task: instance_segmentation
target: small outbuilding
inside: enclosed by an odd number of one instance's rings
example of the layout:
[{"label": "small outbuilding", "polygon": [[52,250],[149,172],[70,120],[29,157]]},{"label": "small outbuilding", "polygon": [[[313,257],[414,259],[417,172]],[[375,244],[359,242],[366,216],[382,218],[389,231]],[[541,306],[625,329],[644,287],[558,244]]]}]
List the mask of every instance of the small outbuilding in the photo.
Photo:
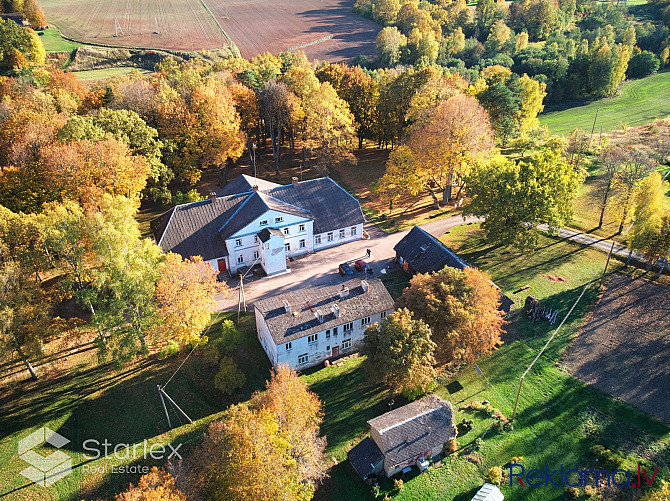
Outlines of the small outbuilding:
[{"label": "small outbuilding", "polygon": [[384,472],[388,478],[408,467],[416,465],[423,470],[428,464],[428,459],[440,455],[445,444],[456,437],[457,432],[453,422],[453,409],[450,403],[445,401],[436,395],[430,395],[402,407],[383,414],[369,421],[370,437],[363,440],[347,454],[350,462],[359,475],[364,479],[373,474]]},{"label": "small outbuilding", "polygon": [[476,494],[471,501],[504,501],[504,496],[497,486],[489,483],[485,483],[479,490]]}]

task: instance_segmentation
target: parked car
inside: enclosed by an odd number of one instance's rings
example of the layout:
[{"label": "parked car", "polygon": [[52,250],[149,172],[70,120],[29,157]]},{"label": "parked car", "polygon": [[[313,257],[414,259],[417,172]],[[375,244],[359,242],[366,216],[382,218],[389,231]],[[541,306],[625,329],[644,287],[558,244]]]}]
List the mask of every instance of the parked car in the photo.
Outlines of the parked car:
[{"label": "parked car", "polygon": [[347,263],[341,263],[338,268],[339,273],[343,276],[348,275],[353,275],[353,271],[349,264]]},{"label": "parked car", "polygon": [[367,273],[372,274],[372,270],[370,265],[368,264],[363,260],[357,260],[354,264],[355,269],[358,271],[363,271]]}]

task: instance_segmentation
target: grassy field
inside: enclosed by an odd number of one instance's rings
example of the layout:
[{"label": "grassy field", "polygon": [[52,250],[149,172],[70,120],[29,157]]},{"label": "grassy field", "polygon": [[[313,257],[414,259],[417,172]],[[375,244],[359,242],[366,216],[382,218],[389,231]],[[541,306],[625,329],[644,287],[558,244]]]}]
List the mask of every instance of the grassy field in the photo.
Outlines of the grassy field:
[{"label": "grassy field", "polygon": [[[466,402],[487,400],[511,418],[519,378],[554,328],[545,323],[532,324],[518,311],[511,315],[504,346],[478,361],[484,378],[471,366],[464,368],[456,378],[463,388],[451,395],[443,384],[436,391],[456,408],[456,423],[465,418],[474,420],[474,429],[458,438],[461,449],[424,474],[406,476],[403,490],[395,493],[390,482],[382,482],[382,489],[398,500],[452,499],[462,501],[470,500],[492,466],[503,466],[514,456],[523,456],[525,468],[566,465],[589,466],[595,461],[590,446],[600,444],[621,454],[624,468],[636,469],[638,460],[645,466],[662,465],[659,476],[668,476],[670,428],[644,413],[584,385],[564,372],[557,362],[597,299],[596,289],[590,287],[550,348],[527,377],[521,394],[514,432],[496,432],[491,428],[493,421],[488,415],[461,408]],[[603,270],[604,254],[549,237],[543,237],[539,248],[532,254],[486,245],[477,224],[452,229],[443,239],[467,260],[489,272],[503,291],[522,304],[526,295],[532,294],[565,314],[580,292],[582,286]],[[365,421],[387,409],[380,389],[368,384],[358,358],[340,368],[332,367],[304,377],[325,402],[324,432],[329,432],[328,452],[334,465],[329,480],[317,492],[317,500],[374,499],[370,488],[358,479],[344,459],[346,452],[368,429]],[[508,480],[501,486],[507,500],[559,500],[567,497],[561,488],[524,489],[509,486]],[[610,494],[611,498],[632,500],[632,491]],[[513,293],[526,284],[531,287],[518,295]],[[481,446],[477,446],[477,438],[482,438]]]},{"label": "grassy field", "polygon": [[[0,392],[0,497],[31,500],[48,499],[70,500],[85,499],[111,499],[115,493],[126,488],[129,482],[136,482],[138,474],[112,474],[111,467],[125,464],[150,465],[157,462],[109,457],[91,461],[84,459],[83,441],[89,439],[130,444],[140,443],[146,439],[150,443],[183,443],[182,452],[200,438],[207,425],[232,403],[247,400],[254,391],[263,387],[269,373],[269,363],[257,340],[253,315],[244,316],[240,328],[248,336],[232,356],[246,374],[247,382],[236,394],[226,397],[212,387],[216,368],[206,365],[199,351],[191,357],[165,389],[195,422],[189,426],[170,408],[171,418],[178,428],[169,431],[156,388],[157,383],[163,385],[183,360],[183,356],[162,361],[155,358],[143,359],[119,369],[113,363],[99,364],[93,348],[80,355],[68,354],[69,360],[63,369],[47,375],[46,365],[36,367],[42,378],[36,383],[23,379],[8,385],[5,378]],[[18,440],[42,426],[48,426],[72,441],[61,449],[72,457],[73,473],[47,489],[32,484],[18,473],[27,466],[16,454]],[[214,335],[227,315],[219,315],[208,334]],[[20,368],[2,364],[2,376]]]},{"label": "grassy field", "polygon": [[601,128],[605,132],[620,128],[622,122],[626,122],[629,126],[639,125],[649,122],[656,118],[663,118],[670,115],[670,102],[667,91],[670,86],[670,72],[661,72],[642,79],[625,82],[621,96],[603,99],[585,104],[573,106],[563,110],[544,113],[540,116],[541,124],[547,126],[553,134],[568,135],[575,127],[590,132],[592,128],[596,111],[599,110],[594,132],[600,133]]},{"label": "grassy field", "polygon": [[113,67],[111,68],[99,69],[73,72],[77,75],[79,80],[85,81],[90,80],[100,80],[116,76],[125,75],[129,74],[134,71],[137,71],[141,73],[146,73],[146,71],[133,67]]},{"label": "grassy field", "polygon": [[46,52],[62,52],[71,51],[81,46],[81,44],[64,39],[60,34],[57,28],[52,26],[49,29],[43,30],[43,35],[39,37],[45,48]]}]

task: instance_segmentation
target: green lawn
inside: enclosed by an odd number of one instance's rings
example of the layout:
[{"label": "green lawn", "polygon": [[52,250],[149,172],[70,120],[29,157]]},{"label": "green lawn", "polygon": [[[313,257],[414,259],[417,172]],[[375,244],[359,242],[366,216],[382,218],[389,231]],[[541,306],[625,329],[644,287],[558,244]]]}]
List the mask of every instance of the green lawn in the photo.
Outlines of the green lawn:
[{"label": "green lawn", "polygon": [[670,101],[668,97],[668,88],[670,88],[670,72],[661,72],[642,79],[625,82],[621,96],[594,101],[587,104],[574,106],[563,110],[544,113],[539,117],[541,124],[547,126],[553,134],[567,135],[576,128],[591,132],[596,112],[599,108],[595,131],[600,133],[601,127],[604,132],[620,128],[622,122],[627,122],[631,126],[641,125],[657,118],[663,118],[670,115]]},{"label": "green lawn", "polygon": [[[232,356],[246,374],[247,384],[235,394],[227,398],[212,387],[216,368],[205,364],[200,352],[196,352],[186,363],[166,388],[167,392],[194,421],[190,426],[171,409],[170,414],[176,429],[168,432],[167,423],[155,385],[163,385],[183,360],[183,356],[162,361],[155,358],[143,359],[117,370],[113,364],[99,364],[92,349],[89,357],[54,376],[46,377],[35,383],[23,380],[11,388],[2,388],[0,398],[0,497],[9,493],[6,499],[112,499],[114,494],[126,488],[129,482],[136,482],[138,475],[110,473],[112,465],[134,464],[151,465],[151,460],[133,462],[125,459],[103,458],[90,462],[84,459],[83,441],[88,439],[107,440],[113,444],[122,443],[135,444],[147,439],[150,443],[183,443],[182,453],[199,440],[207,425],[232,403],[247,400],[255,390],[263,388],[271,367],[256,337],[254,316],[250,314],[243,317],[240,328],[247,336]],[[72,441],[62,449],[73,458],[73,473],[47,489],[33,485],[18,473],[28,465],[17,457],[17,441],[42,426],[47,426]],[[210,337],[220,329],[220,321],[233,314],[221,314],[209,332]],[[85,471],[84,467],[107,467],[107,472]]]},{"label": "green lawn", "polygon": [[61,36],[59,31],[56,27],[52,26],[42,32],[45,34],[39,37],[45,48],[46,52],[68,52],[82,46],[81,44],[67,40]]},{"label": "green lawn", "polygon": [[[478,361],[485,379],[471,366],[464,367],[456,378],[463,388],[451,395],[443,384],[436,390],[439,395],[451,401],[456,411],[456,423],[465,418],[475,421],[474,429],[458,438],[461,448],[458,453],[443,460],[441,466],[419,475],[415,473],[406,478],[403,491],[394,493],[390,481],[382,482],[382,492],[393,494],[393,500],[450,500],[469,501],[482,483],[489,467],[506,465],[512,456],[523,456],[525,468],[566,465],[583,467],[595,465],[590,449],[596,443],[622,454],[625,468],[636,469],[637,462],[662,466],[658,477],[668,478],[670,462],[670,428],[638,410],[592,389],[566,374],[556,362],[597,300],[596,288],[591,287],[550,348],[528,375],[521,392],[514,432],[495,432],[491,427],[493,421],[488,415],[459,408],[466,402],[487,400],[511,418],[519,378],[554,328],[545,323],[532,324],[521,313],[511,314],[504,346]],[[508,248],[492,247],[485,243],[477,224],[455,228],[443,239],[467,260],[489,272],[501,289],[522,305],[527,294],[532,294],[565,314],[581,291],[581,287],[601,272],[605,259],[603,253],[548,237],[542,237],[535,253],[522,253]],[[387,410],[381,388],[370,385],[365,378],[360,358],[339,367],[325,368],[303,377],[325,402],[324,432],[328,437],[328,453],[331,463],[330,477],[317,492],[316,500],[374,499],[370,488],[358,479],[344,458],[346,452],[367,430],[366,420]],[[562,488],[533,488],[510,487],[508,480],[501,486],[507,500],[557,500],[567,498]],[[531,287],[518,295],[513,292],[525,284]],[[617,499],[633,499],[630,489]],[[475,450],[478,437],[484,438],[481,447]],[[404,403],[396,399],[396,407]]]},{"label": "green lawn", "polygon": [[113,67],[111,68],[99,69],[73,72],[77,75],[79,80],[98,80],[121,75],[127,75],[134,71],[137,71],[141,73],[146,73],[146,70],[141,70],[135,67]]}]

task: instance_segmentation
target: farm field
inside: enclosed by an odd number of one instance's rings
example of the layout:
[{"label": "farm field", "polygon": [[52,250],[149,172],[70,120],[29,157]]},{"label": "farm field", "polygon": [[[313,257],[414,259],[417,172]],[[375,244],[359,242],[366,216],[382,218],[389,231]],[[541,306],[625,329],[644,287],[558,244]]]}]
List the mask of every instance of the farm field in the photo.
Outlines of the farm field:
[{"label": "farm field", "polygon": [[134,71],[145,73],[144,71],[134,67],[114,67],[110,68],[98,69],[74,72],[79,80],[86,81],[95,81],[117,76],[129,74]]},{"label": "farm field", "polygon": [[[204,3],[199,0],[158,0],[154,2],[146,2],[139,0],[130,1],[79,0],[75,9],[68,0],[43,0],[41,4],[50,23],[58,27],[64,35],[82,42],[120,46],[156,48],[166,48],[185,51],[196,51],[220,48],[229,44],[225,36]],[[116,17],[124,34],[114,38]],[[160,34],[155,35],[157,21]]]},{"label": "farm field", "polygon": [[209,0],[208,5],[225,30],[240,50],[242,56],[248,58],[267,51],[274,53],[299,48],[305,52],[308,58],[331,61],[339,61],[349,59],[361,54],[372,56],[375,52],[375,37],[380,29],[379,25],[352,12],[353,0],[322,0],[318,2],[311,0],[292,0],[274,3],[267,0]]},{"label": "farm field", "polygon": [[44,46],[46,52],[62,52],[71,51],[81,46],[80,44],[64,39],[60,34],[57,28],[53,27],[42,31],[43,35],[39,37]]},{"label": "farm field", "polygon": [[592,128],[596,112],[599,108],[595,129],[596,132],[607,132],[620,128],[622,123],[626,122],[630,126],[642,125],[657,118],[663,118],[670,115],[670,102],[667,91],[670,86],[670,72],[661,72],[642,79],[630,81],[625,84],[621,95],[613,98],[603,99],[557,111],[550,111],[539,116],[541,124],[547,126],[553,134],[567,135],[576,128],[590,132]]}]

